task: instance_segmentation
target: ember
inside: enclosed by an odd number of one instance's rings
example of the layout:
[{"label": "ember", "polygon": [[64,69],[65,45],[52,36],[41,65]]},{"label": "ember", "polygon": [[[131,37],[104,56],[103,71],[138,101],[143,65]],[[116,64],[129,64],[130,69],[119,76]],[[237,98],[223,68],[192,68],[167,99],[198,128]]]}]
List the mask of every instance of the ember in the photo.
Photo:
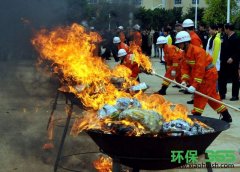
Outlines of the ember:
[{"label": "ember", "polygon": [[99,171],[97,172],[112,172],[112,159],[109,157],[100,156],[99,159],[95,160],[93,163],[94,167]]}]

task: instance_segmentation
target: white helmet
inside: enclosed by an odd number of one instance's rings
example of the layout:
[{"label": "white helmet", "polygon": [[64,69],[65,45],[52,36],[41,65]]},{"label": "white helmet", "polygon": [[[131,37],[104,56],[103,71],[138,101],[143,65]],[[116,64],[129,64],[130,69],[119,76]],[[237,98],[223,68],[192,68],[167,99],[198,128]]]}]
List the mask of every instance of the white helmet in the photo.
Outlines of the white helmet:
[{"label": "white helmet", "polygon": [[125,49],[119,49],[118,53],[118,57],[121,57],[127,55],[127,53]]},{"label": "white helmet", "polygon": [[177,33],[176,38],[175,44],[182,43],[183,42],[187,42],[191,40],[191,38],[188,32],[184,31],[181,31]]},{"label": "white helmet", "polygon": [[137,24],[136,23],[133,27],[133,29],[138,30],[140,30],[140,26]]},{"label": "white helmet", "polygon": [[123,26],[119,26],[118,29],[123,30],[124,29]]},{"label": "white helmet", "polygon": [[157,43],[157,45],[160,44],[166,44],[167,42],[167,41],[166,37],[162,36],[159,36],[157,39],[156,45]]},{"label": "white helmet", "polygon": [[113,40],[114,45],[116,43],[120,43],[121,41],[119,37],[114,37]]},{"label": "white helmet", "polygon": [[194,26],[194,24],[193,20],[189,19],[185,19],[182,24],[182,27],[185,28]]}]

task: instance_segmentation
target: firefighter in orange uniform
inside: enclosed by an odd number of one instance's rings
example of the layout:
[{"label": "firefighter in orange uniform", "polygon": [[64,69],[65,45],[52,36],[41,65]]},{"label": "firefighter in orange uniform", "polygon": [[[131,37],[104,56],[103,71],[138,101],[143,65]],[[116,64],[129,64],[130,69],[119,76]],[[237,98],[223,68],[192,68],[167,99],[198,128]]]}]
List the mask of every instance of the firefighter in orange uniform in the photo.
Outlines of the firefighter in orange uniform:
[{"label": "firefighter in orange uniform", "polygon": [[[217,70],[213,63],[212,64],[213,59],[205,50],[190,43],[191,39],[189,33],[185,31],[180,31],[176,36],[176,40],[175,44],[184,51],[182,66],[181,65],[182,82],[181,84],[185,86],[187,85],[188,81],[192,81],[190,86],[186,89],[193,94],[196,90],[202,93],[220,101],[220,97],[216,89],[216,82],[218,77]],[[222,117],[221,119],[227,122],[232,122],[232,118],[227,109],[224,105],[215,102],[199,95],[195,93],[194,98],[194,107],[192,111],[192,115],[200,115],[202,114],[207,103],[218,113],[220,113]]]},{"label": "firefighter in orange uniform", "polygon": [[129,52],[129,48],[128,45],[123,42],[120,41],[122,40],[118,37],[114,37],[113,39],[113,43],[117,45],[118,50],[123,49],[125,49],[127,53]]},{"label": "firefighter in orange uniform", "polygon": [[[200,38],[194,30],[194,22],[190,19],[185,19],[182,24],[182,26],[186,32],[187,31],[190,35],[191,39],[191,42],[190,43],[194,45],[202,48],[203,47],[202,40]],[[187,101],[187,104],[191,104],[195,103],[193,101],[193,99],[189,101]],[[190,81],[189,83],[190,85],[192,81]],[[187,93],[186,91],[185,93]]]},{"label": "firefighter in orange uniform", "polygon": [[119,26],[117,31],[120,39],[122,43],[125,43],[126,39],[123,26]]},{"label": "firefighter in orange uniform", "polygon": [[[156,44],[160,46],[161,49],[163,49],[165,56],[164,55],[165,59],[166,67],[167,70],[165,74],[165,77],[170,79],[173,80],[175,79],[178,83],[181,83],[181,72],[180,65],[183,54],[182,50],[181,50],[177,47],[176,46],[167,44],[167,38],[163,36],[159,36],[161,37],[158,37]],[[170,84],[170,82],[166,80],[164,80],[161,88],[157,93],[162,95],[166,95],[166,91],[168,87]]]},{"label": "firefighter in orange uniform", "polygon": [[134,24],[133,30],[134,28],[133,38],[133,42],[132,43],[137,46],[138,46],[138,50],[141,51],[142,41],[142,36],[140,32],[140,27],[137,23],[135,26]]},{"label": "firefighter in orange uniform", "polygon": [[139,81],[139,77],[138,75],[141,71],[138,65],[134,60],[134,54],[128,54],[125,49],[120,49],[118,52],[118,57],[120,58],[122,66],[123,65],[124,65],[132,71],[131,77],[137,80],[138,81]]},{"label": "firefighter in orange uniform", "polygon": [[203,46],[202,42],[200,38],[194,30],[194,22],[190,19],[185,19],[182,24],[182,26],[186,32],[187,31],[190,35],[191,39],[191,44],[195,45],[199,47],[203,47]]}]

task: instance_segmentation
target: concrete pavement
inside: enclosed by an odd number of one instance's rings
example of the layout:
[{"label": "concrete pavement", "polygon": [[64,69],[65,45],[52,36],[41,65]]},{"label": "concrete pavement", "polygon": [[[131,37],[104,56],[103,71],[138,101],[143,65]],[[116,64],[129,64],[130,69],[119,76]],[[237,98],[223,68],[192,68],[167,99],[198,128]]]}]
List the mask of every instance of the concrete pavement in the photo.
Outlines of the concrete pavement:
[{"label": "concrete pavement", "polygon": [[[57,120],[56,123],[59,127],[55,127],[54,143],[56,147],[51,151],[43,151],[41,147],[47,140],[46,126],[56,92],[57,85],[50,77],[39,71],[35,67],[36,60],[25,60],[13,61],[10,60],[6,61],[1,61],[0,66],[0,94],[1,100],[0,119],[0,132],[1,136],[0,143],[0,172],[9,172],[13,171],[20,172],[49,172],[53,171],[53,166],[63,129],[61,126],[64,124],[66,116],[65,111],[65,100],[63,96],[60,97],[55,114]],[[236,164],[240,164],[239,152],[240,148],[240,113],[230,109],[229,110],[233,118],[233,122],[230,129],[220,134],[217,138],[208,148],[208,150],[224,150],[228,149],[238,151],[238,158]],[[67,136],[66,142],[63,153],[64,155],[79,152],[94,151],[98,151],[97,147],[88,136],[82,134],[78,137]],[[64,164],[84,172],[93,171],[92,162],[96,157],[96,154],[90,154],[88,155],[74,156],[64,160]],[[187,105],[191,110],[192,106],[185,104],[192,96],[179,93],[177,89],[170,86],[165,97],[170,101],[177,103],[182,103]],[[145,82],[151,87],[145,92],[152,93],[160,89],[162,79],[144,74],[140,74],[141,82]],[[153,65],[156,72],[163,75],[165,70],[164,65],[160,64],[158,59],[152,59]],[[218,119],[218,116],[208,105],[202,115]],[[240,101],[232,102],[228,100],[231,98],[229,83],[227,98],[224,102],[236,107],[240,107]],[[190,171],[194,171],[198,172],[206,171],[206,169],[192,169],[188,170],[175,169],[171,170],[164,170],[169,172]],[[232,169],[213,169],[214,172],[235,172],[239,171],[240,167]],[[80,109],[74,107],[74,115],[81,113]],[[106,62],[111,66],[117,64],[112,60]],[[58,171],[65,171],[60,169]]]}]

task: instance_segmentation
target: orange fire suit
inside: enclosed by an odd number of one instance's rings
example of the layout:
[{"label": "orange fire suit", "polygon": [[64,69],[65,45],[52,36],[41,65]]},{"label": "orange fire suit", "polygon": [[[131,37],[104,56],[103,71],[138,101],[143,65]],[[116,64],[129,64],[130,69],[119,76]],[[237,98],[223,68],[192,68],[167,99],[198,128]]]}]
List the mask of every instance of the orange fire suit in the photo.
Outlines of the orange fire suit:
[{"label": "orange fire suit", "polygon": [[118,45],[118,50],[122,49],[126,50],[127,53],[129,53],[129,49],[128,45],[122,42],[121,41]]},{"label": "orange fire suit", "polygon": [[201,40],[197,34],[193,31],[191,31],[189,32],[191,39],[191,44],[195,45],[199,47],[203,47],[203,45]]},{"label": "orange fire suit", "polygon": [[[218,76],[216,67],[212,64],[213,59],[212,58],[205,50],[201,48],[194,45],[190,44],[188,48],[184,54],[181,71],[182,75],[182,81],[188,82],[189,80],[192,81],[191,85],[196,88],[196,91],[198,91],[215,99],[220,100],[220,96],[216,90],[216,84]],[[203,114],[202,113],[207,103],[216,111],[220,113],[226,110],[225,106],[207,99],[207,98],[201,96],[196,94],[194,94],[194,109],[192,110],[192,114],[197,113]]]},{"label": "orange fire suit", "polygon": [[[197,32],[191,31],[189,32],[191,39],[190,44],[191,42],[191,44],[202,48],[203,46],[202,42],[200,38],[196,33]],[[191,82],[193,81],[189,81],[189,84],[193,83]]]},{"label": "orange fire suit", "polygon": [[[171,80],[175,79],[178,83],[181,83],[181,60],[183,55],[183,51],[176,47],[177,46],[165,44],[163,48],[163,49],[165,56],[164,55],[167,70],[165,74],[165,77],[171,79]],[[164,80],[162,84],[162,85],[169,86],[170,82],[166,80]],[[176,76],[171,76],[171,71],[176,71]]]},{"label": "orange fire suit", "polygon": [[119,37],[122,43],[124,43],[126,39],[125,36],[124,32],[122,31],[119,32]]},{"label": "orange fire suit", "polygon": [[138,65],[134,60],[134,55],[132,54],[127,54],[127,55],[124,59],[122,63],[122,65],[124,65],[132,71],[132,73],[131,77],[135,78],[136,80],[138,77],[139,72],[140,74],[140,69]]},{"label": "orange fire suit", "polygon": [[135,31],[133,35],[133,43],[138,46],[141,47],[142,45],[142,36],[140,32],[139,31]]}]

